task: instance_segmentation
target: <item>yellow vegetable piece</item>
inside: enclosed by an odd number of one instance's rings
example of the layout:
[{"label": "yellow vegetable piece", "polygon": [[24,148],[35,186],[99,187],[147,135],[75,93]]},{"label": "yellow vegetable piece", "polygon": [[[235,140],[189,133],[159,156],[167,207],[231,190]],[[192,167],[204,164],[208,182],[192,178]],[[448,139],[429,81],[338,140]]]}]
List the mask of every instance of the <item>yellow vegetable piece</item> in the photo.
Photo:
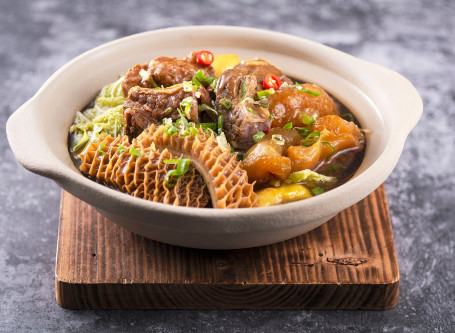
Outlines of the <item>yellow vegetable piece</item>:
[{"label": "yellow vegetable piece", "polygon": [[257,192],[257,201],[259,207],[264,207],[305,199],[313,196],[310,190],[306,186],[299,184],[286,184],[276,188],[268,188],[261,190]]},{"label": "yellow vegetable piece", "polygon": [[232,68],[236,65],[240,63],[240,60],[238,56],[234,54],[226,54],[222,55],[216,55],[214,56],[214,60],[211,66],[215,69],[216,77],[220,77],[223,72],[228,69]]}]

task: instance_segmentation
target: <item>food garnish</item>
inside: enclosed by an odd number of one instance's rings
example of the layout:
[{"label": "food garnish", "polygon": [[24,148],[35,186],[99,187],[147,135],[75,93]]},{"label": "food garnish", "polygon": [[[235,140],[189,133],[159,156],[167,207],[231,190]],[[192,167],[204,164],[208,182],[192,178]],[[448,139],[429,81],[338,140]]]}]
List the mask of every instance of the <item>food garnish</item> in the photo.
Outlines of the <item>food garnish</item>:
[{"label": "food garnish", "polygon": [[[184,158],[186,159],[169,159],[163,160],[163,163],[168,164],[177,164],[176,168],[173,170],[168,171],[168,172],[165,177],[165,182],[166,186],[170,188],[174,187],[177,183],[177,182],[182,176],[188,172],[190,163],[190,159],[188,158]],[[174,182],[170,182],[170,178],[174,178]]]},{"label": "food garnish", "polygon": [[310,90],[303,87],[297,82],[295,82],[295,84],[298,90],[299,90],[310,95],[315,96],[315,97],[320,96],[321,93],[317,91]]},{"label": "food garnish", "polygon": [[262,84],[263,84],[264,89],[272,89],[276,90],[279,89],[282,84],[282,82],[279,77],[273,74],[270,73],[265,76],[265,77]]},{"label": "food garnish", "polygon": [[209,66],[213,63],[214,59],[214,56],[212,52],[206,50],[202,50],[204,51],[201,51],[197,54],[196,59],[197,63],[198,63],[204,66]]}]

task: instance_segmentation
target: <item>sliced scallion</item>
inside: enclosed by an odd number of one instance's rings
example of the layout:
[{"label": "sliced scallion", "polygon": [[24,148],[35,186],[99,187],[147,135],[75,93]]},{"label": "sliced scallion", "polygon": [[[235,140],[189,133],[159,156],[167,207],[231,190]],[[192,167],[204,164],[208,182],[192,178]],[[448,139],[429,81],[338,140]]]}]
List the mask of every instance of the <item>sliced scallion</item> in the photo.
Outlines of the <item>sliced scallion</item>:
[{"label": "sliced scallion", "polygon": [[100,156],[104,156],[106,152],[102,149],[105,147],[105,143],[103,142],[102,142],[99,147],[98,151]]},{"label": "sliced scallion", "polygon": [[[176,168],[173,170],[168,171],[165,177],[165,183],[168,188],[171,188],[175,186],[180,178],[189,171],[190,160],[191,159],[187,158],[185,159],[169,159],[163,160],[163,163],[168,164],[177,164]],[[176,177],[175,182],[171,184],[170,180],[172,177]]]},{"label": "sliced scallion", "polygon": [[271,140],[277,144],[278,145],[283,145],[285,144],[285,140],[281,134],[273,134]]},{"label": "sliced scallion", "polygon": [[189,116],[191,109],[193,101],[193,98],[191,97],[186,97],[180,102],[180,106],[182,109],[185,116]]},{"label": "sliced scallion", "polygon": [[178,132],[178,131],[177,127],[173,126],[174,125],[169,125],[164,131],[166,134],[170,136]]},{"label": "sliced scallion", "polygon": [[302,145],[308,147],[312,145],[318,141],[320,137],[320,132],[316,131],[314,131],[307,135],[305,139],[303,140]]},{"label": "sliced scallion", "polygon": [[211,130],[216,131],[217,127],[217,124],[213,122],[214,123],[197,123],[195,124],[197,128],[202,128],[204,130],[209,129],[213,129]]},{"label": "sliced scallion", "polygon": [[189,92],[193,91],[194,88],[192,82],[188,81],[184,81],[182,85],[183,85],[183,89],[185,92]]},{"label": "sliced scallion", "polygon": [[302,114],[302,122],[306,125],[310,126],[311,127],[315,121],[315,119],[312,115],[312,117],[310,117],[306,114]]},{"label": "sliced scallion", "polygon": [[195,127],[191,126],[190,126],[189,130],[192,135],[197,136],[199,135],[199,133],[197,129]]},{"label": "sliced scallion", "polygon": [[118,148],[117,151],[120,156],[124,151],[125,151],[126,147],[120,144],[118,144]]},{"label": "sliced scallion", "polygon": [[311,132],[312,131],[308,128],[302,127],[296,127],[295,129],[297,130],[302,137],[304,137],[308,136]]},{"label": "sliced scallion", "polygon": [[246,95],[246,81],[243,81],[241,85],[241,100],[245,99]]},{"label": "sliced scallion", "polygon": [[203,112],[208,110],[214,112],[215,114],[219,114],[218,113],[214,108],[209,106],[210,105],[204,104],[202,104],[198,106],[198,112]]},{"label": "sliced scallion", "polygon": [[331,142],[325,141],[321,143],[327,145],[332,149],[332,150],[331,154],[326,157],[326,161],[327,160],[335,154],[336,150],[330,143]]},{"label": "sliced scallion", "polygon": [[275,91],[272,87],[271,89],[267,89],[259,91],[256,94],[257,99],[262,99],[267,97],[275,93]]},{"label": "sliced scallion", "polygon": [[283,129],[292,129],[293,127],[293,123],[291,122],[288,123],[283,126]]},{"label": "sliced scallion", "polygon": [[214,77],[206,77],[203,72],[202,70],[198,70],[198,72],[196,72],[195,77],[197,80],[205,86],[211,85],[217,79]]},{"label": "sliced scallion", "polygon": [[219,102],[226,110],[230,110],[232,107],[232,101],[230,99],[226,98],[221,98],[219,101]]},{"label": "sliced scallion", "polygon": [[257,133],[253,135],[253,139],[256,143],[260,141],[263,137],[264,139],[265,133],[262,131],[258,131]]},{"label": "sliced scallion", "polygon": [[141,154],[140,150],[137,149],[133,147],[131,147],[129,151],[130,154],[137,159],[138,158],[142,155]]},{"label": "sliced scallion", "polygon": [[295,82],[297,89],[307,94],[314,96],[320,96],[321,93],[320,92],[307,89],[302,86],[297,82]]},{"label": "sliced scallion", "polygon": [[193,77],[191,81],[193,85],[193,87],[195,90],[199,89],[202,84],[202,83],[197,80],[197,78]]},{"label": "sliced scallion", "polygon": [[221,114],[219,117],[218,115],[217,128],[218,135],[220,135],[223,130],[223,117]]}]

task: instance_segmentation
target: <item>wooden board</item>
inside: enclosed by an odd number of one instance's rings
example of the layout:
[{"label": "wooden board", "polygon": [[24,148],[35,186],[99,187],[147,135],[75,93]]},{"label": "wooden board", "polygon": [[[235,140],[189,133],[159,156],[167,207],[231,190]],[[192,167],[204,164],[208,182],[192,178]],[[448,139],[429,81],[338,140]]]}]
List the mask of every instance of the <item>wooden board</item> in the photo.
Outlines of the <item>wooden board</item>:
[{"label": "wooden board", "polygon": [[165,244],[141,237],[125,230],[101,216],[91,206],[63,191],[62,197],[56,268],[56,299],[61,306],[74,309],[389,309],[397,303],[399,288],[399,274],[385,192],[383,185],[366,198],[342,212],[319,228],[290,240],[266,246],[240,250],[203,250],[184,248]]}]

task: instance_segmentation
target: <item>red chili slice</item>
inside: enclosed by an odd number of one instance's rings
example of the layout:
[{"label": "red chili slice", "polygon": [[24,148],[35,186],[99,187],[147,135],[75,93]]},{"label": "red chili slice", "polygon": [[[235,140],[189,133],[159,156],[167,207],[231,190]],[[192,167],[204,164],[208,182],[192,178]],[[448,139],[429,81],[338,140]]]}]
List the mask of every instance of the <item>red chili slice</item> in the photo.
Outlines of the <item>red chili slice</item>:
[{"label": "red chili slice", "polygon": [[269,73],[270,74],[267,74],[263,81],[263,86],[265,89],[269,89],[272,88],[276,90],[277,89],[279,89],[282,83],[280,79],[280,78],[273,74]]},{"label": "red chili slice", "polygon": [[197,54],[196,59],[197,63],[198,63],[204,66],[209,66],[213,63],[214,59],[214,55],[210,51],[204,50],[202,50]]}]

